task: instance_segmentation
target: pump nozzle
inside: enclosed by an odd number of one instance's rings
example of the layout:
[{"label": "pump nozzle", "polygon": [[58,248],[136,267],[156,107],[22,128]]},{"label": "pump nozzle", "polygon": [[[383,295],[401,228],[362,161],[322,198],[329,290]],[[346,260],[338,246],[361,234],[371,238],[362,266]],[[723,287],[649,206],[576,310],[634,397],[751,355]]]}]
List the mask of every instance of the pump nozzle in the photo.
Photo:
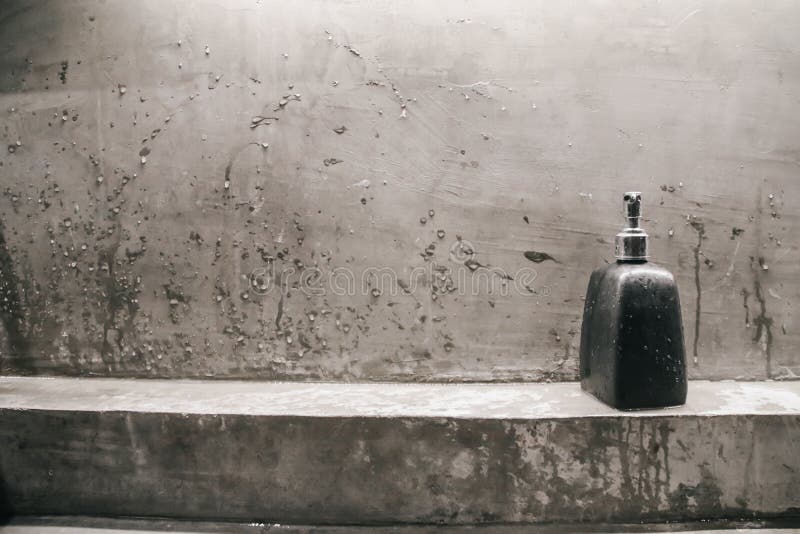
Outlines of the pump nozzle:
[{"label": "pump nozzle", "polygon": [[635,228],[639,227],[639,220],[641,217],[641,192],[628,192],[624,194],[623,200],[624,206],[623,205],[624,217],[626,218],[629,228]]},{"label": "pump nozzle", "polygon": [[642,214],[642,201],[640,192],[626,192],[623,197],[623,212],[626,224],[622,231],[616,235],[615,242],[615,255],[618,260],[625,261],[640,261],[648,259],[648,237],[645,231],[640,228],[640,221]]}]

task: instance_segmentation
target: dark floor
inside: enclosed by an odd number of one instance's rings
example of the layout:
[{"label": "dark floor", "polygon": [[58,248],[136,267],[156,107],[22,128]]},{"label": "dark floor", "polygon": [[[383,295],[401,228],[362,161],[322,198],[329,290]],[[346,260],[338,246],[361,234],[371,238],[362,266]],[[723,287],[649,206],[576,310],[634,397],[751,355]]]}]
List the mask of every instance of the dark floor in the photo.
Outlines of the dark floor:
[{"label": "dark floor", "polygon": [[2,534],[76,534],[80,533],[97,534],[145,534],[169,532],[191,534],[226,533],[247,534],[273,532],[287,534],[304,533],[325,534],[343,534],[352,532],[357,534],[378,533],[470,532],[510,534],[522,533],[543,534],[586,533],[640,533],[663,532],[701,533],[734,532],[756,532],[760,534],[800,532],[800,520],[726,521],[715,521],[684,523],[591,525],[567,525],[561,524],[537,525],[433,526],[429,525],[405,526],[321,526],[286,525],[271,523],[219,523],[140,519],[116,519],[72,516],[68,517],[20,517],[12,519],[6,526],[0,526]]}]

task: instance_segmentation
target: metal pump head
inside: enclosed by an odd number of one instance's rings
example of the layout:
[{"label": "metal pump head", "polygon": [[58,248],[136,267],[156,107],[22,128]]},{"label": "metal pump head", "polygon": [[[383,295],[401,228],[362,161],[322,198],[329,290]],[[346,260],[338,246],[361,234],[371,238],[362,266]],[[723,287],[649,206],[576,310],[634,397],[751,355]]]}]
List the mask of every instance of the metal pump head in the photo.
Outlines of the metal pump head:
[{"label": "metal pump head", "polygon": [[648,237],[645,231],[640,228],[640,221],[642,214],[642,201],[640,192],[626,192],[623,197],[623,212],[626,223],[626,227],[616,235],[615,242],[615,255],[618,260],[623,261],[646,261],[648,257]]}]

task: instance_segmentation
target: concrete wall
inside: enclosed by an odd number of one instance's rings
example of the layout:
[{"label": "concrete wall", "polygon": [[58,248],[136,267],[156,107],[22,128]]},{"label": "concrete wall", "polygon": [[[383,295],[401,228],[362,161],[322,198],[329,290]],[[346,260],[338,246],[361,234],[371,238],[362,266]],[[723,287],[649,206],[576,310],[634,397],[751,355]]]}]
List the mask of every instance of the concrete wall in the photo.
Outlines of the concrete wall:
[{"label": "concrete wall", "polygon": [[575,380],[583,295],[591,270],[611,260],[622,191],[643,190],[654,259],[676,272],[681,294],[692,378],[795,378],[800,372],[800,337],[796,315],[800,181],[800,7],[794,2],[527,2],[119,1],[3,2],[0,12],[0,133],[4,147],[0,159],[2,373],[173,377],[194,376],[360,380]]}]

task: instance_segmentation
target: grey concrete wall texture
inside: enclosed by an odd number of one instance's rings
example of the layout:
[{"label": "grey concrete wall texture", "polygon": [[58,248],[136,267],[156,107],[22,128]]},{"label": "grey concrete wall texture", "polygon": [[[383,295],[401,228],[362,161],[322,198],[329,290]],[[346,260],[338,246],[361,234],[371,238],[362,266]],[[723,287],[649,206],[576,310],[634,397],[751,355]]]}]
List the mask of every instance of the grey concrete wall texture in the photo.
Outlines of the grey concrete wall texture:
[{"label": "grey concrete wall texture", "polygon": [[800,6],[795,2],[717,1],[667,2],[367,1],[4,1],[0,7],[0,209],[1,373],[14,374],[362,380],[575,380],[583,294],[592,269],[612,260],[622,191],[642,190],[653,259],[673,271],[679,281],[691,378],[792,379],[800,375],[800,337],[796,315],[800,181]]}]

